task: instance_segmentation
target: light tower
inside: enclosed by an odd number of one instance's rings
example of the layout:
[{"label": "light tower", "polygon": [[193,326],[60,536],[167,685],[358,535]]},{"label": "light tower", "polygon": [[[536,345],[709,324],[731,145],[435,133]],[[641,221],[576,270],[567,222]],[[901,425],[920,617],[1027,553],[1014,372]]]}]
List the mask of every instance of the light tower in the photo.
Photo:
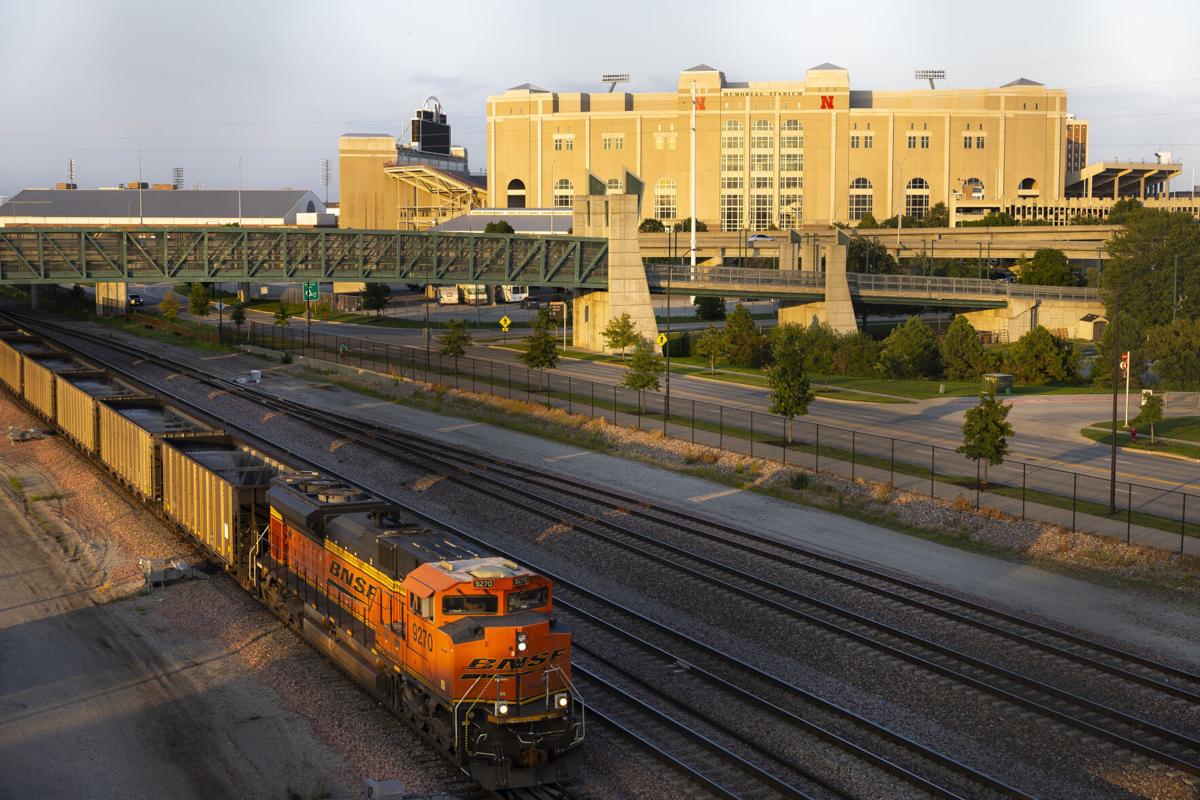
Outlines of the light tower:
[{"label": "light tower", "polygon": [[615,90],[616,86],[630,81],[630,74],[626,73],[610,73],[602,75],[601,82],[609,85],[609,94]]},{"label": "light tower", "polygon": [[172,168],[172,184],[175,190],[181,190],[185,187],[184,174],[184,168],[176,166]]},{"label": "light tower", "polygon": [[914,71],[914,79],[919,80],[929,80],[930,90],[936,89],[935,80],[945,80],[945,69],[919,69]]},{"label": "light tower", "polygon": [[323,159],[321,163],[321,181],[324,186],[324,202],[328,205],[328,191],[331,180],[331,163],[329,159]]}]

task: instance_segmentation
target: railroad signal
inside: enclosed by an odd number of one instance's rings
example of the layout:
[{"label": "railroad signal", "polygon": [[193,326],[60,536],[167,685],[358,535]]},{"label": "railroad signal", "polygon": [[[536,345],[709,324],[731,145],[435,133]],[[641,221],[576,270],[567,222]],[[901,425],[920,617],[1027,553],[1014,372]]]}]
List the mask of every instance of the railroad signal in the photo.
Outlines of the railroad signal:
[{"label": "railroad signal", "polygon": [[319,298],[319,284],[316,282],[305,282],[303,285],[303,299],[306,301],[317,301]]}]

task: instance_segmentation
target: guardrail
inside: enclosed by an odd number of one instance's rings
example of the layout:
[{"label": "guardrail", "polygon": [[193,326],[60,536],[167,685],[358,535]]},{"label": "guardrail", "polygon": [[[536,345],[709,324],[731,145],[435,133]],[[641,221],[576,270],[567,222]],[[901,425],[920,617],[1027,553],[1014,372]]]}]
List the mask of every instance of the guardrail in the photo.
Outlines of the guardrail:
[{"label": "guardrail", "polygon": [[[852,292],[935,295],[950,295],[1095,301],[1101,301],[1100,290],[1088,287],[1065,287],[1025,285],[993,280],[913,275],[884,275],[848,272],[847,279]],[[683,289],[690,285],[727,286],[733,289],[757,288],[766,291],[792,291],[815,290],[823,292],[825,287],[825,273],[800,270],[760,269],[720,266],[654,264],[645,266],[649,285],[658,288],[665,287],[669,281]]]}]

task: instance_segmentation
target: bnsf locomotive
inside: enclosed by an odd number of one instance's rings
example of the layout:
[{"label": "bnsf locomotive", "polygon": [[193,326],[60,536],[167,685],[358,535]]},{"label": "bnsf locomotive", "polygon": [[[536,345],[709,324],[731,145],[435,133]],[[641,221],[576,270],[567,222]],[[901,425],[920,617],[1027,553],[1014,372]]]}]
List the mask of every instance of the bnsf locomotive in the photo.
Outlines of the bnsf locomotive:
[{"label": "bnsf locomotive", "polygon": [[570,634],[554,626],[550,581],[510,561],[478,550],[443,531],[432,530],[393,505],[328,476],[299,471],[116,378],[21,331],[0,329],[0,382],[134,492],[200,544],[235,577],[380,700],[409,721],[487,789],[518,788],[569,780],[575,775],[584,735],[583,706],[570,681]]},{"label": "bnsf locomotive", "polygon": [[582,708],[570,684],[570,634],[556,628],[551,618],[550,582],[509,560],[479,552],[451,536],[421,526],[396,508],[353,487],[317,474],[277,476],[268,493],[270,504],[269,548],[258,557],[267,599],[300,626],[302,633],[383,701],[417,724],[487,788],[522,787],[572,778],[584,732]]}]

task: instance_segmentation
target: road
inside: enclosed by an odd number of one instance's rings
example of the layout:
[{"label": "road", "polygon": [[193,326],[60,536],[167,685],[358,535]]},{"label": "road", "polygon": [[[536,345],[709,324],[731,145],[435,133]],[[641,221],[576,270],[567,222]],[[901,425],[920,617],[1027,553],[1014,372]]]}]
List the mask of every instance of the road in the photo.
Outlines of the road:
[{"label": "road", "polygon": [[[1111,399],[1103,394],[1022,396],[1011,400],[1013,408],[1009,418],[1015,432],[1010,441],[1012,457],[1045,466],[1055,466],[1106,480],[1110,473],[1110,448],[1079,435],[1080,428],[1109,416]],[[843,401],[821,397],[811,406],[808,421],[954,449],[961,444],[962,414],[976,402],[973,398],[942,398],[902,404],[881,404]],[[1121,449],[1117,459],[1118,478],[1169,491],[1173,489],[1200,490],[1200,463]],[[762,388],[673,374],[671,380],[671,398],[765,411],[769,405],[768,392]],[[395,345],[424,346],[424,331],[414,328],[391,328],[313,321],[314,333],[359,337]],[[623,371],[619,365],[564,358],[557,369],[560,374],[611,385],[620,382]],[[519,363],[517,352],[489,345],[470,347],[469,356],[501,363]],[[461,308],[437,309],[437,316],[463,317]],[[507,311],[513,317],[512,307],[499,306],[484,310],[496,318]],[[686,297],[672,304],[677,315],[685,308]],[[672,326],[678,329],[704,327],[706,322]],[[270,314],[250,313],[249,318],[270,321]],[[509,335],[520,336],[523,329],[516,329]]]}]

